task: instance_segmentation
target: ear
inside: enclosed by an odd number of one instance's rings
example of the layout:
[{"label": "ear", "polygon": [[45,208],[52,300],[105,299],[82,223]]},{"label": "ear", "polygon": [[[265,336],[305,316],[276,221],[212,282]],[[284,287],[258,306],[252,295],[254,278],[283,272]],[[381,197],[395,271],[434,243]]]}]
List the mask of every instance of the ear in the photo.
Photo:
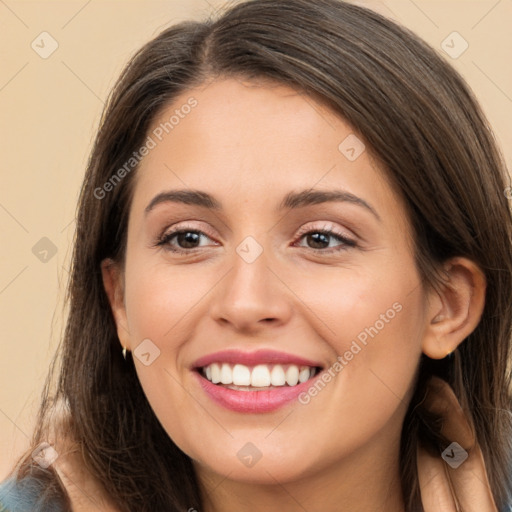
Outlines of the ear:
[{"label": "ear", "polygon": [[444,264],[447,279],[439,292],[434,291],[430,292],[428,311],[428,323],[423,337],[422,348],[424,354],[433,359],[442,359],[455,350],[462,341],[476,328],[482,315],[485,303],[486,279],[480,268],[470,260],[462,257],[455,257]]},{"label": "ear", "polygon": [[103,283],[110,305],[116,325],[118,337],[123,348],[131,349],[130,342],[125,304],[124,303],[124,275],[118,264],[111,259],[107,258],[101,262],[101,267]]}]

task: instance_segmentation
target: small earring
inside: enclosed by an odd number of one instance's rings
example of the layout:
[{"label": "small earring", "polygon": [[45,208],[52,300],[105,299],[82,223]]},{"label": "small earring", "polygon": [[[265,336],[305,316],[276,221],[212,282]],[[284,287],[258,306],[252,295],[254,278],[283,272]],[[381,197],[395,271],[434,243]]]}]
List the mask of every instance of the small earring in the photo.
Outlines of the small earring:
[{"label": "small earring", "polygon": [[126,347],[123,346],[122,353],[123,356],[126,361],[126,351],[127,353]]}]

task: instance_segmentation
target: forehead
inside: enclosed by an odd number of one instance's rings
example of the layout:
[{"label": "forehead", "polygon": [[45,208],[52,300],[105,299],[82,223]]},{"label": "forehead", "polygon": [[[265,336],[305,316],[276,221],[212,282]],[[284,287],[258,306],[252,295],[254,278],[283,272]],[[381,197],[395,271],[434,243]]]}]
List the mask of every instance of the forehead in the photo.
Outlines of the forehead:
[{"label": "forehead", "polygon": [[[240,171],[244,166],[240,158],[241,154],[254,166],[262,162],[261,171],[268,166],[270,160],[278,158],[283,169],[286,160],[294,162],[299,154],[309,154],[318,161],[318,152],[323,152],[327,160],[337,149],[340,128],[349,133],[351,129],[326,109],[317,104],[310,98],[282,84],[263,85],[231,79],[224,79],[199,88],[184,92],[162,111],[150,129],[150,133],[163,132],[161,144],[146,160],[149,165],[154,157],[163,157],[166,150],[175,150],[174,161],[178,163],[182,155],[189,163],[215,157],[212,165],[220,159],[224,165],[233,162]],[[189,102],[195,102],[196,106],[188,113],[176,118]],[[172,129],[167,123],[172,117],[174,122]]]},{"label": "forehead", "polygon": [[233,79],[222,79],[184,92],[158,114],[148,132],[155,145],[142,161],[137,173],[137,183],[134,201],[140,209],[146,206],[153,196],[166,188],[190,188],[206,190],[223,201],[259,202],[261,207],[279,200],[289,191],[310,188],[342,188],[359,196],[371,196],[380,209],[385,209],[385,202],[397,203],[384,174],[349,124],[312,98],[285,85],[249,82]]}]

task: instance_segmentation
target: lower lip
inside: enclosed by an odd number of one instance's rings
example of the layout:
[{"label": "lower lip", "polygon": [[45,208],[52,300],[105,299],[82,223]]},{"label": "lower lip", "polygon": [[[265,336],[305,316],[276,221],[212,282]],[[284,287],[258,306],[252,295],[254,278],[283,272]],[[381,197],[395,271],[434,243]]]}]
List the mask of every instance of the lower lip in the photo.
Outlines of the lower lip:
[{"label": "lower lip", "polygon": [[311,379],[295,386],[284,386],[262,391],[242,391],[234,390],[214,384],[204,377],[198,371],[194,371],[195,375],[199,379],[199,383],[208,396],[218,404],[226,408],[237,412],[248,413],[261,413],[273,411],[295,400],[298,400],[299,395],[311,387],[321,372]]}]

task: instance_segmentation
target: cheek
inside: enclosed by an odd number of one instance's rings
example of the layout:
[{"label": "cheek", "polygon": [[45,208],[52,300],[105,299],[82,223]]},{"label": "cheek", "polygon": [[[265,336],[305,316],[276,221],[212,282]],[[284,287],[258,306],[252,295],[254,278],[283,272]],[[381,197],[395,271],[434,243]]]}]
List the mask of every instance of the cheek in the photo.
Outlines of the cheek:
[{"label": "cheek", "polygon": [[137,267],[134,261],[133,271],[127,270],[126,291],[126,305],[129,329],[132,337],[150,338],[161,348],[172,346],[173,340],[180,339],[180,334],[187,322],[187,315],[193,315],[194,305],[198,304],[212,286],[208,280],[213,281],[212,276],[208,277],[208,272],[198,272],[184,266],[173,266],[163,263],[152,264],[147,261],[142,262]]},{"label": "cheek", "polygon": [[421,353],[421,333],[414,319],[417,315],[413,304],[403,300],[391,303],[391,307],[386,303],[380,308],[376,309],[373,316],[368,316],[369,311],[365,312],[365,319],[358,325],[356,334],[342,340],[338,352],[341,356],[342,370],[346,395],[354,397],[354,408],[360,407],[363,403],[371,410],[372,405],[376,405],[378,411],[387,402],[392,410],[400,402],[406,402],[409,394]]},{"label": "cheek", "polygon": [[377,265],[373,267],[334,268],[314,273],[297,275],[292,282],[292,275],[287,276],[294,285],[294,292],[306,307],[297,302],[298,315],[324,339],[340,355],[347,353],[347,359],[364,361],[366,366],[380,363],[383,359],[388,363],[399,362],[420,352],[424,304],[418,284],[419,279],[412,263],[404,261],[389,266]]},{"label": "cheek", "polygon": [[[400,271],[408,266],[404,264],[384,269],[365,269],[364,274],[353,269],[336,278],[313,281],[301,288],[301,297],[317,315],[310,314],[309,320],[317,332],[322,332],[323,338],[335,351],[329,379],[326,375],[326,388],[331,389],[333,403],[340,404],[340,409],[346,417],[361,418],[376,426],[382,426],[399,407],[407,405],[421,353],[421,343],[423,324],[423,304],[421,290],[417,285],[418,279],[411,262],[410,272]],[[313,416],[325,405],[323,388],[317,390],[311,389],[311,395],[304,398],[314,411]],[[323,288],[319,287],[323,280]]]},{"label": "cheek", "polygon": [[[125,297],[128,324],[136,371],[143,390],[155,414],[174,440],[179,441],[180,447],[187,447],[189,438],[195,429],[186,418],[204,417],[204,410],[195,399],[191,397],[187,384],[190,377],[182,362],[182,350],[190,339],[194,339],[199,316],[205,317],[204,304],[205,297],[218,280],[218,274],[206,268],[201,271],[185,265],[172,265],[164,262],[154,263],[132,254],[132,260],[127,263]],[[150,339],[151,362],[147,367],[137,355],[141,352],[136,349],[143,341],[147,344]],[[194,439],[203,439],[199,433]]]},{"label": "cheek", "polygon": [[[172,267],[161,263],[150,265],[148,261],[137,261],[134,257],[130,268],[127,264],[125,298],[128,323],[136,372],[141,385],[154,413],[171,437],[182,446],[187,446],[187,441],[192,434],[201,440],[201,435],[194,433],[194,426],[184,420],[178,410],[187,418],[200,416],[202,411],[194,411],[195,401],[191,398],[183,384],[184,370],[180,364],[180,349],[192,335],[193,305],[200,300],[200,295],[205,293],[200,286],[194,286],[195,279],[188,276],[183,267]],[[143,359],[138,356],[142,351],[136,349],[149,341],[150,364],[146,365]]]}]

